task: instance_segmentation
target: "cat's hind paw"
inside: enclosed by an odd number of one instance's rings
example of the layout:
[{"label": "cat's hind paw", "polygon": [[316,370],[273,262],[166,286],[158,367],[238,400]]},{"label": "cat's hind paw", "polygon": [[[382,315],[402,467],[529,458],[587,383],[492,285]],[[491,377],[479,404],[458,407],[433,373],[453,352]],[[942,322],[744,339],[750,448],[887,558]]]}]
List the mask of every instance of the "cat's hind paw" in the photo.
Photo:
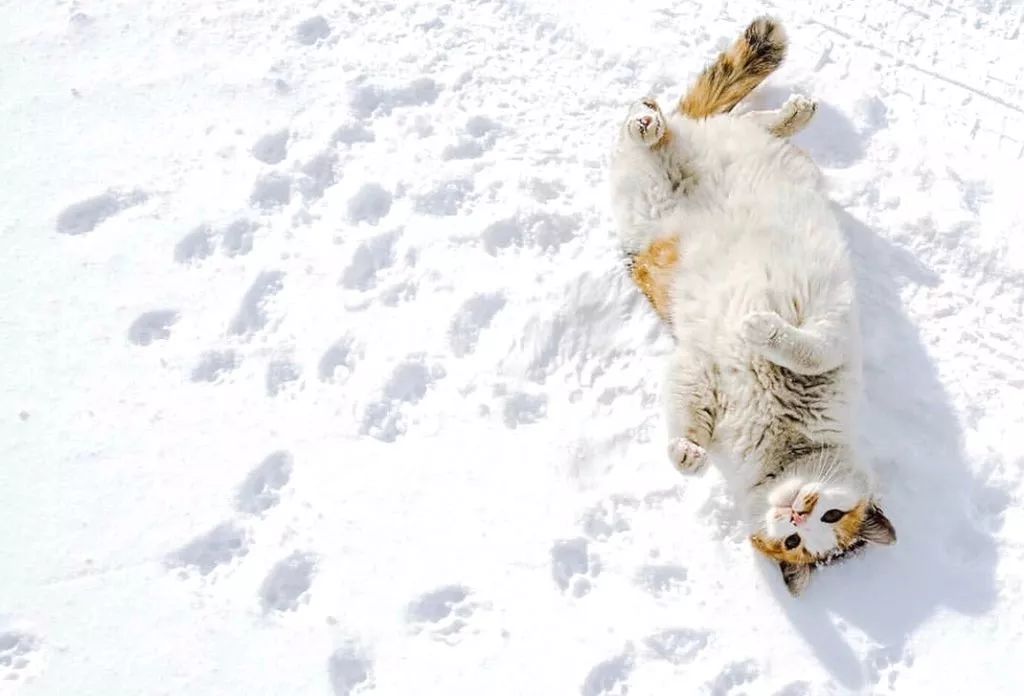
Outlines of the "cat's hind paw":
[{"label": "cat's hind paw", "polygon": [[781,107],[781,129],[787,134],[793,134],[803,129],[810,121],[816,112],[818,106],[817,102],[801,94],[793,94]]},{"label": "cat's hind paw", "polygon": [[667,450],[668,456],[673,465],[680,473],[687,474],[697,473],[703,469],[707,458],[706,450],[702,447],[684,437],[670,439]]}]

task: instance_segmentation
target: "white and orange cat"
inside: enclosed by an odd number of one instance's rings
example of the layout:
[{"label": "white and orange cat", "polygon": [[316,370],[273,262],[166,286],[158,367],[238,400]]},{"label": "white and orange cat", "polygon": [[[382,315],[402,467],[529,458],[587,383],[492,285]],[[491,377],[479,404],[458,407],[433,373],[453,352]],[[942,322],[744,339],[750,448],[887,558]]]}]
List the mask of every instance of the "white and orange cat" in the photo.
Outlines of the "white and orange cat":
[{"label": "white and orange cat", "polygon": [[665,115],[652,98],[632,104],[611,163],[613,200],[622,245],[630,257],[632,277],[672,328],[677,344],[667,374],[668,453],[673,464],[684,474],[701,470],[711,449],[713,458],[739,496],[750,521],[752,545],[778,563],[788,589],[795,595],[804,589],[814,569],[869,543],[893,544],[894,528],[874,501],[875,483],[870,466],[857,455],[852,416],[860,389],[859,334],[853,275],[847,248],[814,163],[785,139],[808,123],[815,111],[815,103],[796,95],[779,110],[730,115],[732,108],[782,62],[786,47],[785,35],[776,20],[760,17],[702,76],[673,112]]}]

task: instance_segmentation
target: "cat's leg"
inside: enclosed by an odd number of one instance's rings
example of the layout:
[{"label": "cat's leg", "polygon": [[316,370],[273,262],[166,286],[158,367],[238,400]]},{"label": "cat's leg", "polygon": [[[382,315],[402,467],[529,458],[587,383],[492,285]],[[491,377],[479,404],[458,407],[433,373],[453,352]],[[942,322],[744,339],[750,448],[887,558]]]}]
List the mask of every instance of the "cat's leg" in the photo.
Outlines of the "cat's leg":
[{"label": "cat's leg", "polygon": [[706,363],[694,352],[679,345],[670,359],[666,383],[665,403],[667,412],[668,455],[675,468],[682,473],[694,473],[702,468],[706,460],[706,449],[710,444],[713,437],[718,408],[712,372]]},{"label": "cat's leg", "polygon": [[742,117],[756,123],[778,137],[783,138],[790,137],[804,128],[815,114],[817,107],[816,102],[798,94],[793,94],[780,109],[774,110],[754,111],[746,113]]},{"label": "cat's leg", "polygon": [[752,312],[743,321],[741,332],[746,341],[762,355],[771,362],[799,374],[810,375],[822,374],[838,367],[847,359],[844,337],[849,333],[846,323],[841,316],[835,316],[812,319],[798,328],[784,320],[778,313],[770,312]]}]

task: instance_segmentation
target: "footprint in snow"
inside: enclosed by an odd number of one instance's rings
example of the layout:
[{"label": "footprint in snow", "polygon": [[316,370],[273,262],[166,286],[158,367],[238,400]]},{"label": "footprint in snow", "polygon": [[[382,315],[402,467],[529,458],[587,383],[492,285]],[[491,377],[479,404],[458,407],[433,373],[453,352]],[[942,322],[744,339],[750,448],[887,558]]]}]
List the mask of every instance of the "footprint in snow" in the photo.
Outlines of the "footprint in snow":
[{"label": "footprint in snow", "polygon": [[599,559],[591,554],[589,548],[589,543],[584,537],[556,541],[553,545],[550,552],[552,577],[559,588],[564,592],[569,593],[578,598],[587,594],[592,588],[592,580],[600,574],[601,568]]},{"label": "footprint in snow", "polygon": [[448,585],[430,591],[413,600],[407,607],[406,619],[415,632],[426,631],[434,638],[449,643],[454,643],[458,634],[468,627],[470,619],[481,606],[472,600],[470,588],[460,585]]},{"label": "footprint in snow", "polygon": [[733,662],[726,665],[716,677],[705,685],[705,691],[712,696],[725,696],[735,689],[753,681],[758,677],[760,673],[756,662],[749,659],[741,662]]},{"label": "footprint in snow", "polygon": [[192,264],[208,257],[213,253],[215,244],[215,237],[208,225],[202,225],[180,239],[174,249],[174,261],[183,264]]},{"label": "footprint in snow", "polygon": [[239,308],[229,327],[230,334],[245,336],[249,335],[264,328],[269,320],[266,310],[267,303],[282,289],[284,273],[279,271],[264,271],[258,275],[244,295]]},{"label": "footprint in snow", "polygon": [[373,663],[362,646],[353,641],[348,641],[333,652],[328,660],[327,673],[333,696],[352,696],[373,685]]},{"label": "footprint in snow", "polygon": [[383,387],[381,400],[370,403],[365,409],[360,431],[385,442],[392,442],[407,429],[406,417],[410,408],[425,397],[431,385],[439,379],[445,376],[445,371],[438,363],[428,368],[421,355],[412,355],[395,367],[390,377]]},{"label": "footprint in snow", "polygon": [[238,489],[235,498],[235,507],[240,512],[253,515],[260,515],[270,510],[280,502],[281,491],[290,481],[294,460],[289,452],[281,450],[272,453],[260,462],[246,477]]},{"label": "footprint in snow", "polygon": [[252,145],[251,152],[254,158],[267,164],[276,164],[284,160],[287,155],[287,147],[290,133],[287,129],[282,129],[265,134]]},{"label": "footprint in snow", "polygon": [[628,679],[635,665],[635,662],[631,646],[627,645],[623,652],[594,666],[589,672],[585,678],[581,688],[581,696],[619,696],[628,693]]},{"label": "footprint in snow", "polygon": [[202,354],[193,369],[191,375],[191,382],[215,382],[238,367],[241,361],[235,351],[234,350],[208,351]]},{"label": "footprint in snow", "polygon": [[662,631],[645,639],[644,645],[655,658],[669,662],[675,665],[683,665],[693,660],[696,655],[706,647],[709,634],[704,631],[700,631],[687,628],[676,628]]},{"label": "footprint in snow", "polygon": [[205,576],[247,554],[250,542],[249,532],[233,521],[229,521],[219,525],[189,542],[166,557],[166,564],[170,567],[197,571],[200,575]]},{"label": "footprint in snow", "polygon": [[506,297],[500,292],[476,294],[466,300],[453,317],[449,330],[449,343],[454,354],[458,357],[464,357],[474,351],[482,331],[489,327],[494,317],[506,304]]},{"label": "footprint in snow", "polygon": [[309,18],[298,24],[295,29],[295,38],[300,44],[309,46],[327,38],[331,32],[331,27],[324,17],[318,15]]},{"label": "footprint in snow", "polygon": [[279,612],[296,610],[311,588],[316,568],[316,556],[310,553],[297,551],[275,563],[261,585],[259,596],[264,612]]},{"label": "footprint in snow", "polygon": [[70,235],[80,235],[90,232],[107,219],[126,209],[140,204],[147,200],[147,194],[141,191],[124,192],[113,190],[109,190],[96,196],[70,205],[61,211],[56,222],[56,229],[58,233]]},{"label": "footprint in snow", "polygon": [[38,659],[40,648],[40,640],[35,636],[22,631],[6,630],[0,632],[0,683],[24,682],[27,678],[32,676],[38,665]]},{"label": "footprint in snow", "polygon": [[327,382],[343,381],[347,376],[351,374],[359,357],[359,350],[355,344],[355,340],[350,336],[345,336],[333,344],[325,351],[318,364],[318,374],[321,380]]},{"label": "footprint in snow", "polygon": [[171,327],[177,322],[179,315],[177,311],[168,309],[145,312],[137,317],[128,328],[128,338],[131,343],[141,346],[146,346],[158,340],[164,340],[170,337]]}]

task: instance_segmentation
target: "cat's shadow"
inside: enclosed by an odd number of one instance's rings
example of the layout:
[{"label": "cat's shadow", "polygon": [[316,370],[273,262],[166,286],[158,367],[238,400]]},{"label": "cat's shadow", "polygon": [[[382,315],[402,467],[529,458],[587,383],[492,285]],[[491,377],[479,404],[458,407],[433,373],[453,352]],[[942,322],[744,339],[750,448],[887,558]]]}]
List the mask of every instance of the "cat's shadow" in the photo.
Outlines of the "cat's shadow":
[{"label": "cat's shadow", "polygon": [[[1006,495],[974,475],[966,463],[959,422],[918,331],[902,309],[901,294],[916,287],[937,285],[938,278],[905,250],[894,246],[866,225],[835,206],[835,210],[849,242],[856,268],[864,345],[865,407],[861,416],[860,448],[878,470],[882,491],[880,503],[897,530],[898,542],[894,547],[868,547],[860,557],[816,572],[803,596],[792,599],[785,590],[777,569],[764,560],[758,563],[790,621],[834,678],[845,688],[856,689],[890,665],[910,658],[905,643],[914,630],[940,610],[979,615],[993,604],[996,592],[994,575],[997,558],[992,529],[1009,500]],[[859,657],[837,627],[837,621],[861,631],[879,648]]]}]

